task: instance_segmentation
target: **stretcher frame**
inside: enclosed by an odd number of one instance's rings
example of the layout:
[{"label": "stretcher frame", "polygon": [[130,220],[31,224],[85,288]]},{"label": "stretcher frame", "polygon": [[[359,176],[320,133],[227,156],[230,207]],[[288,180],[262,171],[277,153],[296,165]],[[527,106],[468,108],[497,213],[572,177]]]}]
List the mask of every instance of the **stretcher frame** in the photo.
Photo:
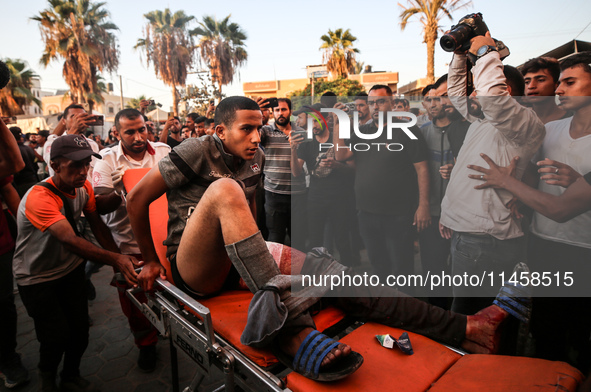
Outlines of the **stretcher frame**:
[{"label": "stretcher frame", "polygon": [[[222,336],[215,331],[210,309],[180,290],[169,281],[157,278],[155,282],[155,291],[146,293],[147,302],[141,302],[134,295],[142,290],[138,288],[129,289],[126,293],[132,302],[165,338],[169,339],[172,385],[174,392],[180,392],[179,378],[178,353],[179,349],[195,362],[197,371],[189,386],[184,388],[182,392],[194,392],[210,373],[211,366],[215,366],[223,372],[224,378],[223,385],[215,390],[235,391],[237,386],[245,391],[262,392],[293,392],[286,385],[291,375],[284,380],[278,374],[288,374],[282,364],[275,364],[265,367],[260,366]],[[354,323],[346,318],[328,327],[324,332],[334,338],[345,336],[345,329]],[[569,377],[580,380],[584,377],[580,374],[573,376],[577,371],[557,366],[560,370],[551,369],[552,374],[564,375],[570,373]],[[459,349],[439,343],[442,346],[466,359],[478,356],[470,355],[463,357],[467,353]],[[576,384],[571,384],[571,388],[555,389],[568,391],[576,389]],[[355,327],[361,326],[358,331],[363,329],[363,323],[357,322]],[[536,371],[535,377],[541,376],[540,372]],[[438,378],[432,386],[437,386]],[[557,381],[556,388],[561,387]],[[445,373],[439,377],[444,378]],[[348,328],[346,332],[352,332]]]},{"label": "stretcher frame", "polygon": [[210,310],[166,280],[158,279],[154,282],[157,289],[154,293],[146,293],[147,303],[140,302],[134,295],[142,289],[136,288],[127,290],[127,295],[135,305],[155,327],[162,336],[169,339],[170,345],[172,385],[174,392],[179,392],[178,349],[182,351],[197,364],[197,374],[189,386],[185,388],[182,392],[193,392],[209,374],[211,365],[218,367],[224,374],[224,387],[226,391],[233,392],[237,385],[244,390],[248,391],[275,392],[286,392],[291,391],[284,387],[284,382],[270,371],[262,368],[234,347],[225,339],[214,331]]}]

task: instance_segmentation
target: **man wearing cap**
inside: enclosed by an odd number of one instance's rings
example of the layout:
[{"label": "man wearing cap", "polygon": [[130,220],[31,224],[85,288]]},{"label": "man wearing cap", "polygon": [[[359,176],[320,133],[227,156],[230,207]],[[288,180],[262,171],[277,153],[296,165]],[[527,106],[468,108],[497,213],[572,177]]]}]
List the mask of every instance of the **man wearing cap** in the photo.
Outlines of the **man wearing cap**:
[{"label": "man wearing cap", "polygon": [[[88,344],[88,309],[85,291],[84,260],[88,259],[117,267],[123,273],[130,284],[137,284],[137,276],[134,270],[139,264],[134,257],[121,255],[108,229],[97,214],[94,192],[87,178],[91,157],[101,158],[91,148],[86,138],[80,135],[66,135],[55,139],[51,151],[50,164],[55,172],[54,176],[31,188],[22,199],[17,214],[18,233],[13,263],[13,269],[21,297],[29,315],[34,321],[37,338],[40,343],[40,358],[39,365],[42,391],[57,391],[56,381],[57,367],[64,357],[63,368],[61,375],[61,391],[95,391],[90,383],[81,377],[79,370],[81,358]],[[76,224],[83,211],[98,241],[105,249],[100,248],[77,235]]]}]

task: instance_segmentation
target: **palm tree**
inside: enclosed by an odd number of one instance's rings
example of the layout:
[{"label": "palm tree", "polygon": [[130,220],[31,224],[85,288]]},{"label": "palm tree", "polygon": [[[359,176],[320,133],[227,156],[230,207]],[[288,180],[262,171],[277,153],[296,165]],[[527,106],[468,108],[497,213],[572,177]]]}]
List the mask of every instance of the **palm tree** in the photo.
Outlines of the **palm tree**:
[{"label": "palm tree", "polygon": [[229,15],[220,22],[215,17],[209,16],[204,16],[200,26],[191,31],[190,34],[199,37],[199,48],[202,59],[208,63],[213,83],[218,84],[218,89],[221,95],[222,86],[232,83],[234,76],[238,68],[242,66],[247,60],[247,54],[244,41],[248,38],[245,33],[238,24],[229,22],[231,15]]},{"label": "palm tree", "polygon": [[31,91],[33,84],[33,78],[39,77],[29,67],[23,60],[5,58],[4,61],[10,73],[10,80],[6,87],[0,90],[0,113],[4,116],[11,116],[23,114],[23,107],[33,102],[41,108],[41,101],[35,97]]},{"label": "palm tree", "polygon": [[148,65],[152,63],[156,74],[163,82],[172,88],[174,114],[178,115],[179,94],[176,86],[185,87],[188,70],[193,65],[193,41],[187,30],[187,25],[195,18],[185,14],[183,10],[172,13],[167,7],[164,11],[156,10],[144,15],[148,22],[145,28],[144,38],[140,38],[134,48],[145,50]]},{"label": "palm tree", "polygon": [[401,23],[401,30],[404,30],[410,18],[416,14],[420,14],[420,20],[423,25],[423,31],[424,41],[427,45],[427,79],[430,84],[434,82],[434,52],[439,30],[441,30],[439,23],[446,16],[453,20],[451,14],[454,11],[471,5],[471,0],[408,0],[408,7],[398,4],[403,10],[400,15]]},{"label": "palm tree", "polygon": [[353,47],[353,43],[357,38],[352,35],[349,29],[344,30],[340,28],[333,31],[329,29],[328,34],[322,35],[321,39],[323,42],[320,48],[323,52],[323,61],[326,62],[327,69],[332,75],[336,74],[338,77],[347,78],[348,74],[355,72],[355,53],[359,53],[358,49]]},{"label": "palm tree", "polygon": [[363,71],[365,66],[365,62],[356,62],[355,66],[354,67],[354,74],[361,74]]},{"label": "palm tree", "polygon": [[40,62],[46,67],[53,60],[64,60],[63,71],[64,78],[70,89],[70,97],[74,102],[83,103],[88,103],[91,111],[95,102],[102,102],[102,95],[98,83],[98,73],[104,71],[113,72],[117,69],[119,52],[117,40],[112,31],[119,29],[109,19],[109,12],[103,8],[105,2],[94,3],[89,0],[48,0],[50,7],[31,19],[39,22],[42,39],[45,45],[45,49]]}]

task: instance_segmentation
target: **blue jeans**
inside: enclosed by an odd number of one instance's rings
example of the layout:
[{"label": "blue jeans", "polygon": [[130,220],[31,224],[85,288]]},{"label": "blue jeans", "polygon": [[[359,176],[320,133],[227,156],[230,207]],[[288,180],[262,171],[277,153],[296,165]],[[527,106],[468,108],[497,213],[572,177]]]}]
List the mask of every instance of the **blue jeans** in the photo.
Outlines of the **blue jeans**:
[{"label": "blue jeans", "polygon": [[500,240],[488,235],[482,235],[458,232],[454,232],[451,243],[452,271],[454,276],[467,274],[468,276],[477,275],[480,279],[484,273],[488,274],[493,272],[495,286],[490,285],[490,277],[486,279],[481,287],[459,286],[453,288],[453,296],[452,311],[464,314],[473,314],[485,307],[491,305],[502,284],[499,279],[499,273],[504,271],[506,280],[508,280],[514,268],[517,263],[526,261],[526,244],[525,237],[504,240]]},{"label": "blue jeans", "polygon": [[365,244],[371,264],[373,268],[373,273],[379,276],[384,282],[388,275],[392,274],[397,275],[414,273],[414,260],[413,237],[414,229],[412,225],[415,212],[403,215],[388,215],[374,214],[362,211],[359,211],[358,217],[359,221],[360,233]]}]

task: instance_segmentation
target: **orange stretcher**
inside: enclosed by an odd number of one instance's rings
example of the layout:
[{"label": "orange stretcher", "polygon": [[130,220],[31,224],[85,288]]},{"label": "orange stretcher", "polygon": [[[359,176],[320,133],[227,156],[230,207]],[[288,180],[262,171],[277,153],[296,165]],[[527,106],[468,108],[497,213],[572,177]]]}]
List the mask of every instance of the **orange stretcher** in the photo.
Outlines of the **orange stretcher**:
[{"label": "orange stretcher", "polygon": [[[129,290],[127,294],[163,336],[170,339],[172,379],[173,391],[180,391],[177,358],[179,348],[196,363],[196,377],[182,392],[193,392],[209,374],[211,367],[215,366],[224,372],[224,390],[233,391],[236,386],[248,391],[368,391],[378,390],[451,392],[464,391],[576,391],[584,376],[576,369],[565,363],[530,358],[471,354],[443,345],[421,335],[409,332],[415,355],[408,356],[396,350],[384,349],[378,342],[374,335],[390,334],[395,337],[402,335],[403,330],[374,323],[356,323],[357,328],[352,328],[353,323],[340,310],[333,308],[324,309],[313,317],[318,329],[333,337],[345,335],[341,340],[364,357],[364,363],[358,371],[343,380],[330,383],[314,382],[294,372],[288,373],[270,352],[241,345],[240,336],[246,324],[248,306],[253,295],[247,290],[233,290],[212,298],[198,301],[190,297],[174,286],[173,282],[157,279],[155,292],[147,295],[148,303],[142,303],[133,296],[138,289]],[[150,219],[153,237],[160,260],[171,276],[162,241],[166,238],[168,215],[166,195],[150,205]],[[291,248],[269,242],[268,247],[281,268],[284,262],[289,265]],[[133,169],[126,171],[123,180],[127,191],[139,182],[149,169]]]}]

